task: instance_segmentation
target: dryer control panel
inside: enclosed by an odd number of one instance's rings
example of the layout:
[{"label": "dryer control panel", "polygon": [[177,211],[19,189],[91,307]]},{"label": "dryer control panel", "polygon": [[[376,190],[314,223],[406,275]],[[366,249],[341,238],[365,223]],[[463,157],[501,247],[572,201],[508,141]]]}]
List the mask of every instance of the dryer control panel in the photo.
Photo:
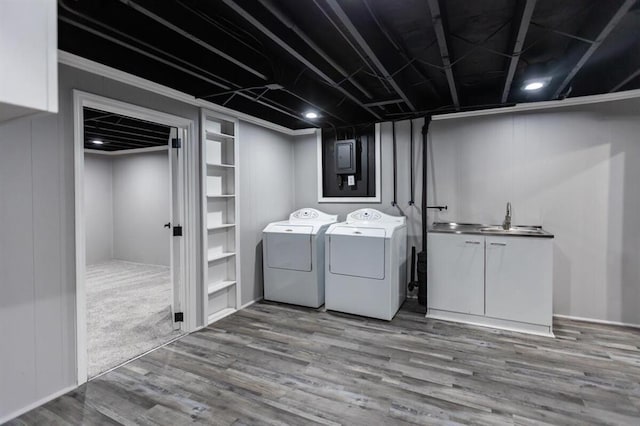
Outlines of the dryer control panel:
[{"label": "dryer control panel", "polygon": [[319,217],[318,211],[317,211],[313,209],[300,209],[292,214],[291,216],[292,218],[301,219],[315,219]]},{"label": "dryer control panel", "polygon": [[337,222],[337,215],[331,215],[312,208],[302,208],[290,214],[289,219],[289,223],[305,223],[309,224],[311,221],[315,224],[329,224]]},{"label": "dryer control panel", "polygon": [[388,215],[377,210],[368,208],[364,209],[356,210],[348,215],[346,222],[349,223],[368,222],[369,223],[374,222],[384,224],[382,223],[393,224],[405,224],[407,219],[403,216],[396,216]]}]

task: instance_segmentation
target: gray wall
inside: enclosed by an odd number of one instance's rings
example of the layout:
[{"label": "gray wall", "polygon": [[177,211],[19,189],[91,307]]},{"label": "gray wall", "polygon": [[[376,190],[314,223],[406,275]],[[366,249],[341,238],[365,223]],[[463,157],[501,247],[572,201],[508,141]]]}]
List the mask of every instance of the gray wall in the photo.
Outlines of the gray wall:
[{"label": "gray wall", "polygon": [[0,237],[0,355],[0,419],[30,404],[76,383],[75,358],[75,277],[74,202],[73,88],[199,121],[199,108],[66,66],[59,65],[59,114],[43,115],[15,120],[0,125],[0,222],[8,225]]},{"label": "gray wall", "polygon": [[9,413],[73,383],[74,342],[73,329],[73,298],[69,284],[73,279],[73,203],[68,204],[68,197],[73,195],[73,181],[66,181],[64,169],[73,170],[73,160],[67,161],[61,141],[63,130],[57,116],[49,115],[33,119],[22,119],[0,124],[0,223],[5,224],[0,240],[0,376],[0,420]]},{"label": "gray wall", "polygon": [[574,107],[472,118],[437,121],[432,124],[429,187],[432,202],[449,204],[449,211],[431,217],[441,221],[499,223],[503,220],[506,201],[513,202],[513,223],[541,225],[556,235],[554,246],[554,313],[603,320],[640,324],[640,194],[640,119],[640,100],[636,99]]},{"label": "gray wall", "polygon": [[170,230],[162,226],[170,220],[170,189],[168,151],[158,151],[113,157],[113,250],[114,258],[134,262],[168,266],[170,262]]},{"label": "gray wall", "polygon": [[[73,116],[73,88],[194,120],[199,124],[199,108],[63,65],[59,65],[59,113],[55,115],[41,115],[0,124],[0,222],[8,225],[0,237],[0,367],[0,422],[12,413],[76,383],[75,312],[74,173]],[[260,255],[256,258],[261,229],[267,222],[286,217],[293,207],[292,180],[293,175],[291,138],[247,123],[241,123],[241,217],[247,221],[241,225],[242,292],[244,303],[262,295]]]},{"label": "gray wall", "polygon": [[239,158],[240,190],[239,205],[240,211],[241,289],[242,305],[262,297],[263,293],[262,260],[262,231],[267,224],[273,221],[286,219],[293,209],[294,167],[294,154],[292,137],[245,122],[241,121],[239,127]]},{"label": "gray wall", "polygon": [[[294,150],[295,172],[295,192],[294,208],[312,207],[328,213],[339,215],[339,220],[344,220],[347,214],[355,210],[366,207],[373,208],[392,215],[403,215],[407,217],[408,235],[407,252],[409,257],[412,245],[416,247],[416,252],[421,252],[421,192],[422,136],[421,131],[424,119],[413,120],[414,152],[413,160],[414,166],[414,205],[410,207],[410,124],[409,120],[396,123],[397,158],[398,162],[397,177],[397,207],[390,206],[393,199],[393,161],[392,128],[391,123],[381,123],[381,167],[382,171],[381,190],[381,203],[318,203],[317,184],[317,135],[305,135],[295,137]],[[407,280],[410,279],[410,262],[408,262]]]},{"label": "gray wall", "polygon": [[86,263],[89,265],[112,259],[113,255],[113,237],[114,233],[113,222],[113,170],[111,157],[85,153],[85,193],[86,241]]}]

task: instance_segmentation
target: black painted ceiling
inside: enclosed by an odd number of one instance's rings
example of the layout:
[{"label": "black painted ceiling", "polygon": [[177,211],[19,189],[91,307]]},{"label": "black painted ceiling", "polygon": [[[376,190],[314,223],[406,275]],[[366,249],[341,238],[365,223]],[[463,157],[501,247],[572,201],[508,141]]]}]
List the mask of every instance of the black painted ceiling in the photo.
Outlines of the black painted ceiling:
[{"label": "black painted ceiling", "polygon": [[168,147],[170,132],[170,127],[130,117],[85,107],[83,111],[84,115],[84,145],[85,149],[105,151],[111,152],[116,151],[164,146]]},{"label": "black painted ceiling", "polygon": [[[294,129],[313,126],[337,127],[439,113],[621,91],[640,88],[640,4],[635,0],[214,0],[154,1],[150,0],[59,0],[59,48],[199,97]],[[538,92],[522,91],[526,80],[543,77],[549,84]],[[309,109],[317,111],[321,118],[307,121],[301,114]]]}]

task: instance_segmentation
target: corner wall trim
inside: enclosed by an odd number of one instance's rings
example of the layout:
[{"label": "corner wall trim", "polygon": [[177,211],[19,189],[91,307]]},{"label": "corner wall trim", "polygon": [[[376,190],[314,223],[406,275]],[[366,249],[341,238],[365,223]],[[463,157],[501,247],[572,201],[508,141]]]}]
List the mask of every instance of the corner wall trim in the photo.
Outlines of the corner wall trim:
[{"label": "corner wall trim", "polygon": [[240,310],[247,308],[256,303],[264,299],[262,298],[264,297],[260,297],[258,298],[253,300],[239,307],[241,308],[237,309]]},{"label": "corner wall trim", "polygon": [[3,424],[24,414],[50,401],[63,395],[76,389],[77,387],[76,385],[72,385],[67,387],[53,393],[30,404],[14,412],[9,414],[5,417],[0,419],[0,424]]},{"label": "corner wall trim", "polygon": [[483,116],[490,115],[516,113],[537,110],[584,105],[630,99],[640,98],[640,89],[619,92],[570,98],[559,100],[536,102],[517,104],[515,106],[453,113],[437,115],[432,116],[433,121]]},{"label": "corner wall trim", "polygon": [[62,64],[98,75],[170,98],[190,105],[211,110],[232,116],[240,120],[244,121],[288,135],[293,136],[311,134],[317,129],[313,128],[294,130],[235,110],[200,99],[188,94],[131,74],[82,57],[62,50],[58,50],[58,63]]},{"label": "corner wall trim", "polygon": [[636,328],[640,329],[640,324],[634,324],[615,321],[602,320],[598,319],[589,318],[573,316],[557,314],[554,314],[553,317],[556,318],[584,322],[607,325],[626,327]]}]

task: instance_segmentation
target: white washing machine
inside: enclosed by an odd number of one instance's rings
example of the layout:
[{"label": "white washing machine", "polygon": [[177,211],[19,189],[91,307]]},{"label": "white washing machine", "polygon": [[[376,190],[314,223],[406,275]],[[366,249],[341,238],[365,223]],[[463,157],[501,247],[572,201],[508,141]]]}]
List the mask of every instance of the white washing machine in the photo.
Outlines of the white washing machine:
[{"label": "white washing machine", "polygon": [[406,218],[388,215],[373,209],[360,209],[349,214],[345,222],[331,225],[326,233],[326,252],[325,303],[326,309],[387,320],[392,319],[406,298],[407,242]]},{"label": "white washing machine", "polygon": [[264,282],[264,299],[272,301],[281,302],[317,308],[323,305],[325,300],[325,253],[324,249],[326,229],[332,224],[337,222],[338,215],[330,215],[311,208],[303,208],[292,213],[287,221],[274,222],[268,225],[263,231],[263,260]]}]

